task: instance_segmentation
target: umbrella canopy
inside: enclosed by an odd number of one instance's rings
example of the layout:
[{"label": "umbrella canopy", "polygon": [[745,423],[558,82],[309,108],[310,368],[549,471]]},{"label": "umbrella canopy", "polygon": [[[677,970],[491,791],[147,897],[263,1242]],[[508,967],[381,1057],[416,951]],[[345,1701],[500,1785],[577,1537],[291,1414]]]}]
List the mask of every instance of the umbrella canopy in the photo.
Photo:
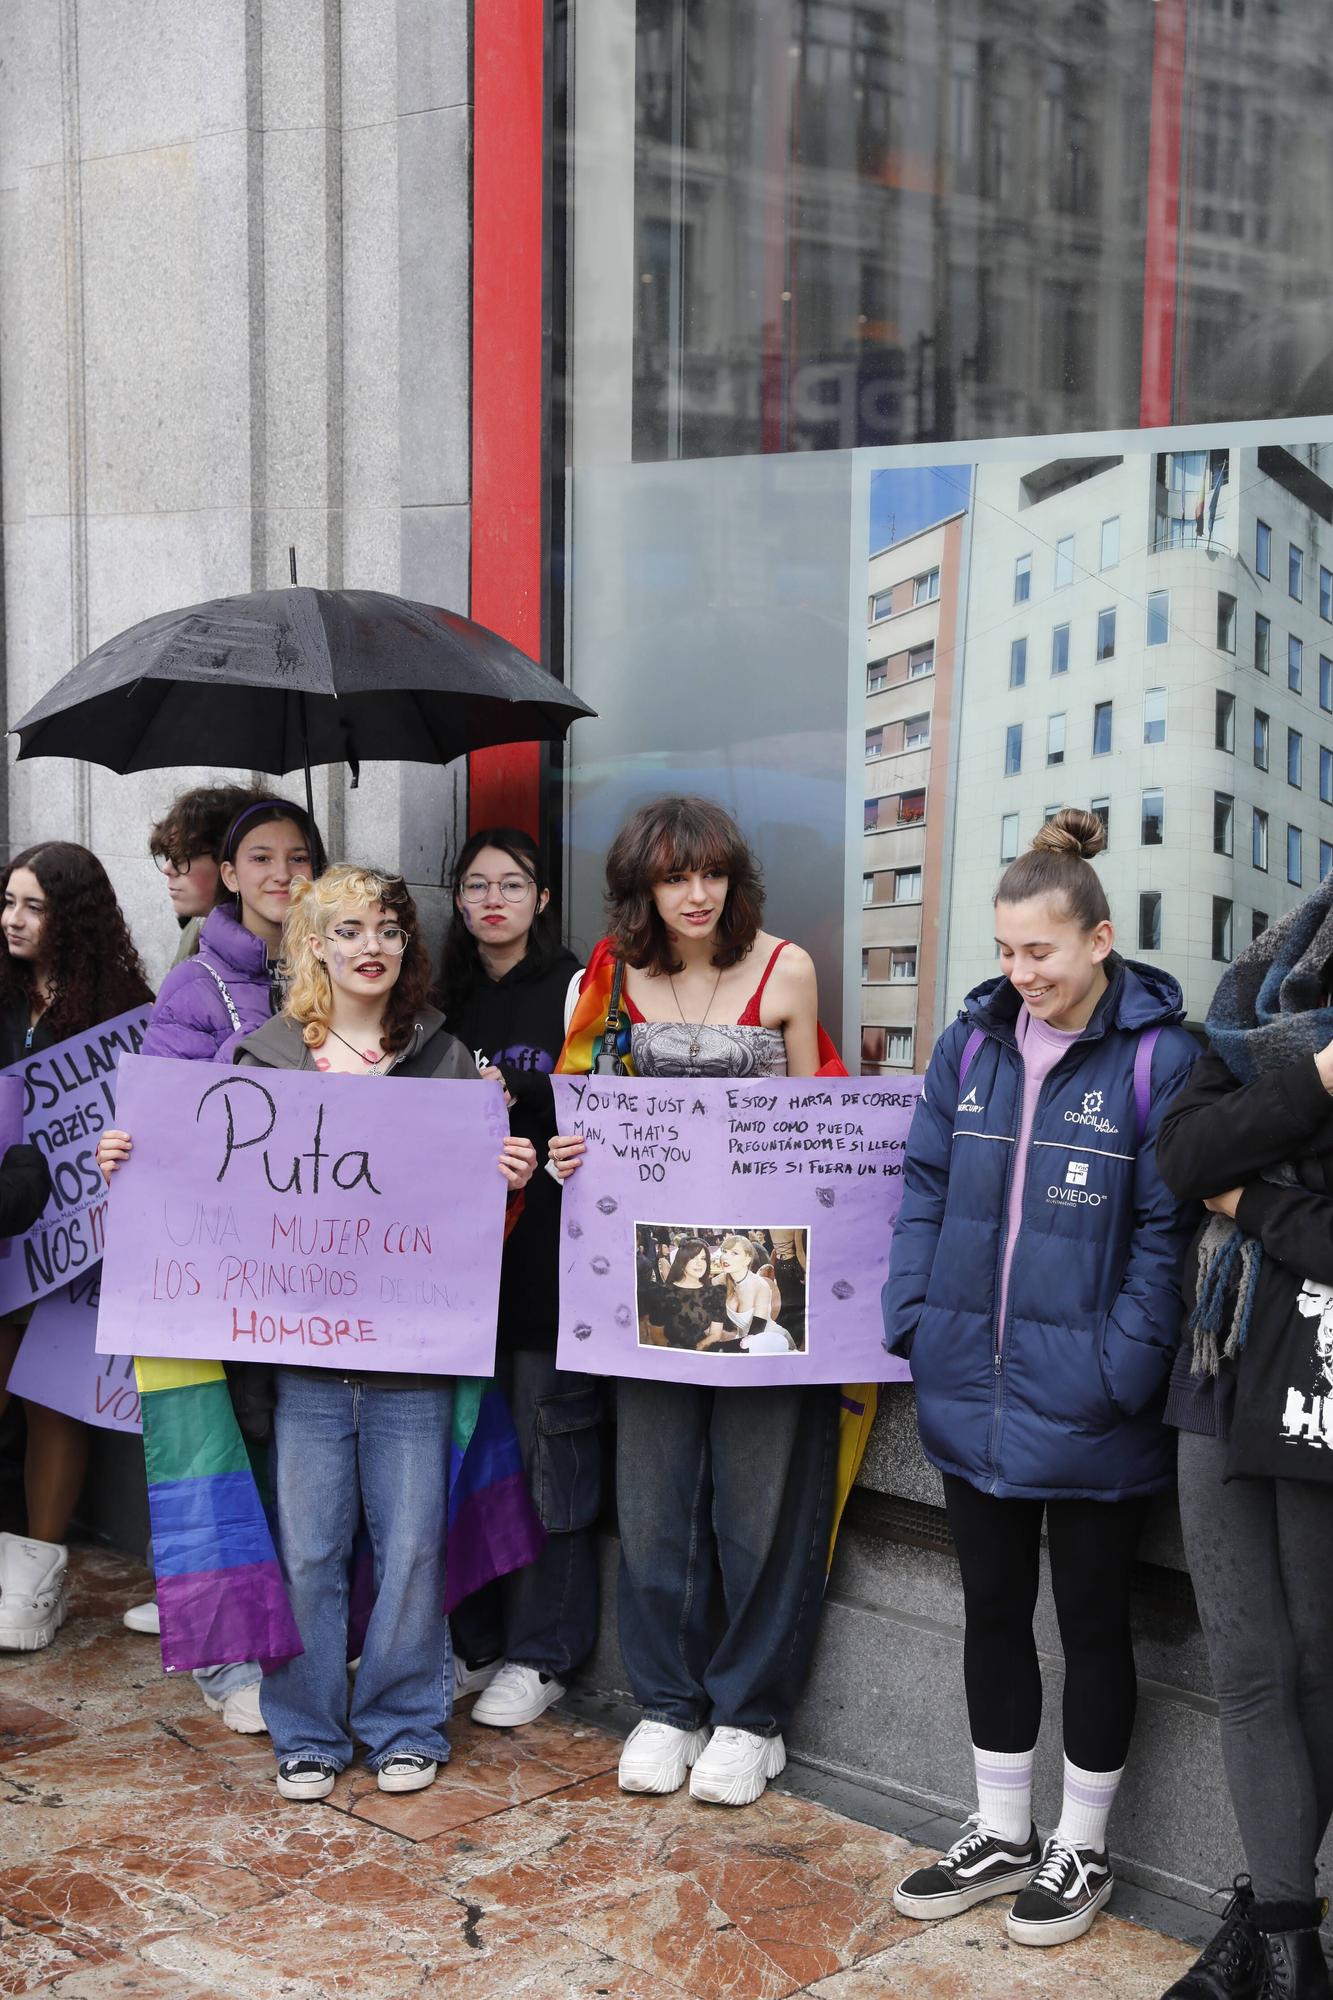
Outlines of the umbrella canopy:
[{"label": "umbrella canopy", "polygon": [[315,764],[385,760],[444,764],[470,751],[503,743],[562,739],[574,718],[596,713],[510,643],[463,616],[383,593],[293,587],[219,599],[157,615],[108,640],[63,677],[16,725],[21,757],[78,757],[124,773],[195,763],[284,773]]}]

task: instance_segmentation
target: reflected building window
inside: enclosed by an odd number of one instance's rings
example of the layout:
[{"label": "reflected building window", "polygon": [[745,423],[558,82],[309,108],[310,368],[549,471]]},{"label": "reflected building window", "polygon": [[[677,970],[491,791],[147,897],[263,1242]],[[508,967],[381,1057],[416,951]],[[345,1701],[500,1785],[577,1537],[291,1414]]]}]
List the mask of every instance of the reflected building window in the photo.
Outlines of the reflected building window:
[{"label": "reflected building window", "polygon": [[1159,590],[1148,593],[1146,615],[1146,644],[1150,647],[1168,644],[1170,636],[1170,593],[1166,590]]},{"label": "reflected building window", "polygon": [[1303,591],[1303,551],[1292,543],[1289,547],[1288,572],[1288,595],[1298,602],[1302,601]]},{"label": "reflected building window", "polygon": [[1016,557],[1013,600],[1015,604],[1029,601],[1030,596],[1031,576],[1031,554],[1025,554]]},{"label": "reflected building window", "polygon": [[1215,748],[1227,753],[1234,753],[1234,734],[1235,698],[1227,691],[1217,690],[1215,694]]},{"label": "reflected building window", "polygon": [[1096,756],[1108,754],[1112,747],[1112,728],[1113,704],[1108,701],[1096,704],[1094,708],[1092,742],[1092,754]]},{"label": "reflected building window", "polygon": [[1215,791],[1213,817],[1213,852],[1227,857],[1233,855],[1233,836],[1234,798],[1230,795]]},{"label": "reflected building window", "polygon": [[1051,659],[1051,676],[1065,675],[1069,668],[1070,628],[1067,623],[1053,628],[1052,634]]},{"label": "reflected building window", "polygon": [[1256,670],[1266,675],[1270,670],[1270,621],[1267,616],[1256,612],[1254,630],[1254,665]]},{"label": "reflected building window", "polygon": [[1266,873],[1269,865],[1268,854],[1268,839],[1269,817],[1267,812],[1255,806],[1252,812],[1252,866]]},{"label": "reflected building window", "polygon": [[1297,825],[1289,824],[1287,830],[1287,880],[1291,885],[1299,887],[1302,883],[1302,831]]},{"label": "reflected building window", "polygon": [[1021,723],[1009,725],[1006,731],[1004,770],[1007,776],[1021,774],[1023,727]]},{"label": "reflected building window", "polygon": [[1144,699],[1143,742],[1147,745],[1157,745],[1166,740],[1167,692],[1163,686],[1146,689]]},{"label": "reflected building window", "polygon": [[1217,599],[1217,645],[1220,650],[1234,655],[1236,649],[1236,618],[1237,602],[1235,596],[1219,591]]},{"label": "reflected building window", "polygon": [[1027,643],[1026,636],[1011,641],[1010,650],[1009,685],[1015,689],[1024,687],[1026,679]]},{"label": "reflected building window", "polygon": [[1113,517],[1103,521],[1101,525],[1100,558],[1100,569],[1105,570],[1118,565],[1120,549],[1120,524],[1119,517]]},{"label": "reflected building window", "polygon": [[1104,852],[1109,850],[1110,835],[1111,802],[1109,796],[1091,799],[1090,810],[1101,822],[1105,838]]},{"label": "reflected building window", "polygon": [[1264,521],[1257,518],[1255,533],[1255,565],[1258,576],[1266,580],[1271,579],[1271,527]]},{"label": "reflected building window", "polygon": [[1302,737],[1301,733],[1289,727],[1287,731],[1287,780],[1289,785],[1300,789],[1302,782]]},{"label": "reflected building window", "polygon": [[1164,823],[1164,793],[1159,787],[1143,790],[1141,802],[1141,844],[1145,846],[1162,844]]},{"label": "reflected building window", "polygon": [[1018,847],[1018,838],[1019,816],[1015,814],[1006,814],[1001,817],[1000,828],[1000,861],[1007,864],[1016,858]]},{"label": "reflected building window", "polygon": [[1055,547],[1054,588],[1058,590],[1069,587],[1073,583],[1074,571],[1074,538],[1070,536],[1058,538]]},{"label": "reflected building window", "polygon": [[1115,655],[1116,639],[1116,609],[1112,607],[1099,611],[1097,625],[1096,656],[1098,661],[1111,658]]},{"label": "reflected building window", "polygon": [[1211,955],[1216,962],[1229,963],[1232,957],[1232,938],[1233,906],[1230,899],[1214,896],[1212,900]]},{"label": "reflected building window", "polygon": [[1160,892],[1146,891],[1139,894],[1138,950],[1158,951],[1162,950],[1162,900]]},{"label": "reflected building window", "polygon": [[1048,716],[1046,763],[1048,767],[1063,764],[1065,753],[1066,731],[1066,716],[1063,712]]},{"label": "reflected building window", "polygon": [[1268,715],[1256,709],[1254,713],[1253,726],[1253,761],[1256,768],[1266,772],[1269,768],[1269,748],[1270,726]]},{"label": "reflected building window", "polygon": [[1288,634],[1288,682],[1289,690],[1298,694],[1302,691],[1303,675],[1303,645],[1299,636]]}]

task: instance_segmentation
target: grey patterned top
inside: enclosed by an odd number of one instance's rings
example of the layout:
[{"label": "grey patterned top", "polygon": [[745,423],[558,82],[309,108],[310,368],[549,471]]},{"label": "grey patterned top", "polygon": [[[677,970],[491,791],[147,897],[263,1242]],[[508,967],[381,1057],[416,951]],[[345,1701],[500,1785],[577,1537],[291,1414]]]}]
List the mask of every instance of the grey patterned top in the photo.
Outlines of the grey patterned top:
[{"label": "grey patterned top", "polygon": [[[781,1030],[759,1026],[713,1025],[692,1026],[682,1022],[634,1022],[631,1027],[631,1057],[635,1073],[641,1076],[753,1077],[787,1075],[786,1042]],[[691,1044],[698,1044],[698,1056],[690,1056]]]}]

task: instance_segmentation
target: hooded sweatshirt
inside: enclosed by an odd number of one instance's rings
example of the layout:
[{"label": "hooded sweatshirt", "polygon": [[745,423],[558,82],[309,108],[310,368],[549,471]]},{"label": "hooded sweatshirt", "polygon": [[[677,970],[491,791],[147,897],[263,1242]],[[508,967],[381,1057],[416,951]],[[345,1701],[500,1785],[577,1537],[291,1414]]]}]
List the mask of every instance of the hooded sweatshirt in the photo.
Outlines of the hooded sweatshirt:
[{"label": "hooded sweatshirt", "polygon": [[[497,981],[479,970],[467,995],[450,1016],[449,1026],[471,1050],[498,1066],[513,1100],[511,1131],[534,1141],[540,1163],[556,1127],[550,1078],[564,1040],[564,1004],[570,981],[579,968],[577,957],[563,948],[540,970],[528,956]],[[539,1170],[525,1189],[525,1207],[507,1242],[502,1272],[498,1344],[501,1351],[523,1349],[555,1351],[558,1325],[558,1242],[561,1190],[549,1174]]]}]

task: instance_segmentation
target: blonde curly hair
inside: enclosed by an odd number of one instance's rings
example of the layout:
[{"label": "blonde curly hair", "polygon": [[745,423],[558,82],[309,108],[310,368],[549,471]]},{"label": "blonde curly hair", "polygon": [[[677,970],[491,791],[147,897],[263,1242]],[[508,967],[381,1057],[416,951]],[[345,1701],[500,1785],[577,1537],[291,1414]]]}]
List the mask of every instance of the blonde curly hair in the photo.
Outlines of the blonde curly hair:
[{"label": "blonde curly hair", "polygon": [[410,937],[397,980],[387,996],[382,1038],[387,1051],[396,1053],[406,1046],[430,983],[429,956],[416,931],[416,908],[403,877],[357,863],[333,864],[314,880],[296,879],[291,883],[291,904],[283,927],[281,972],[288,985],[282,1013],[301,1027],[304,1043],[316,1049],[327,1039],[332,1009],[332,987],[327,968],[313,949],[315,939],[326,935],[329,926],[348,906],[367,912],[378,906],[389,911]]}]

